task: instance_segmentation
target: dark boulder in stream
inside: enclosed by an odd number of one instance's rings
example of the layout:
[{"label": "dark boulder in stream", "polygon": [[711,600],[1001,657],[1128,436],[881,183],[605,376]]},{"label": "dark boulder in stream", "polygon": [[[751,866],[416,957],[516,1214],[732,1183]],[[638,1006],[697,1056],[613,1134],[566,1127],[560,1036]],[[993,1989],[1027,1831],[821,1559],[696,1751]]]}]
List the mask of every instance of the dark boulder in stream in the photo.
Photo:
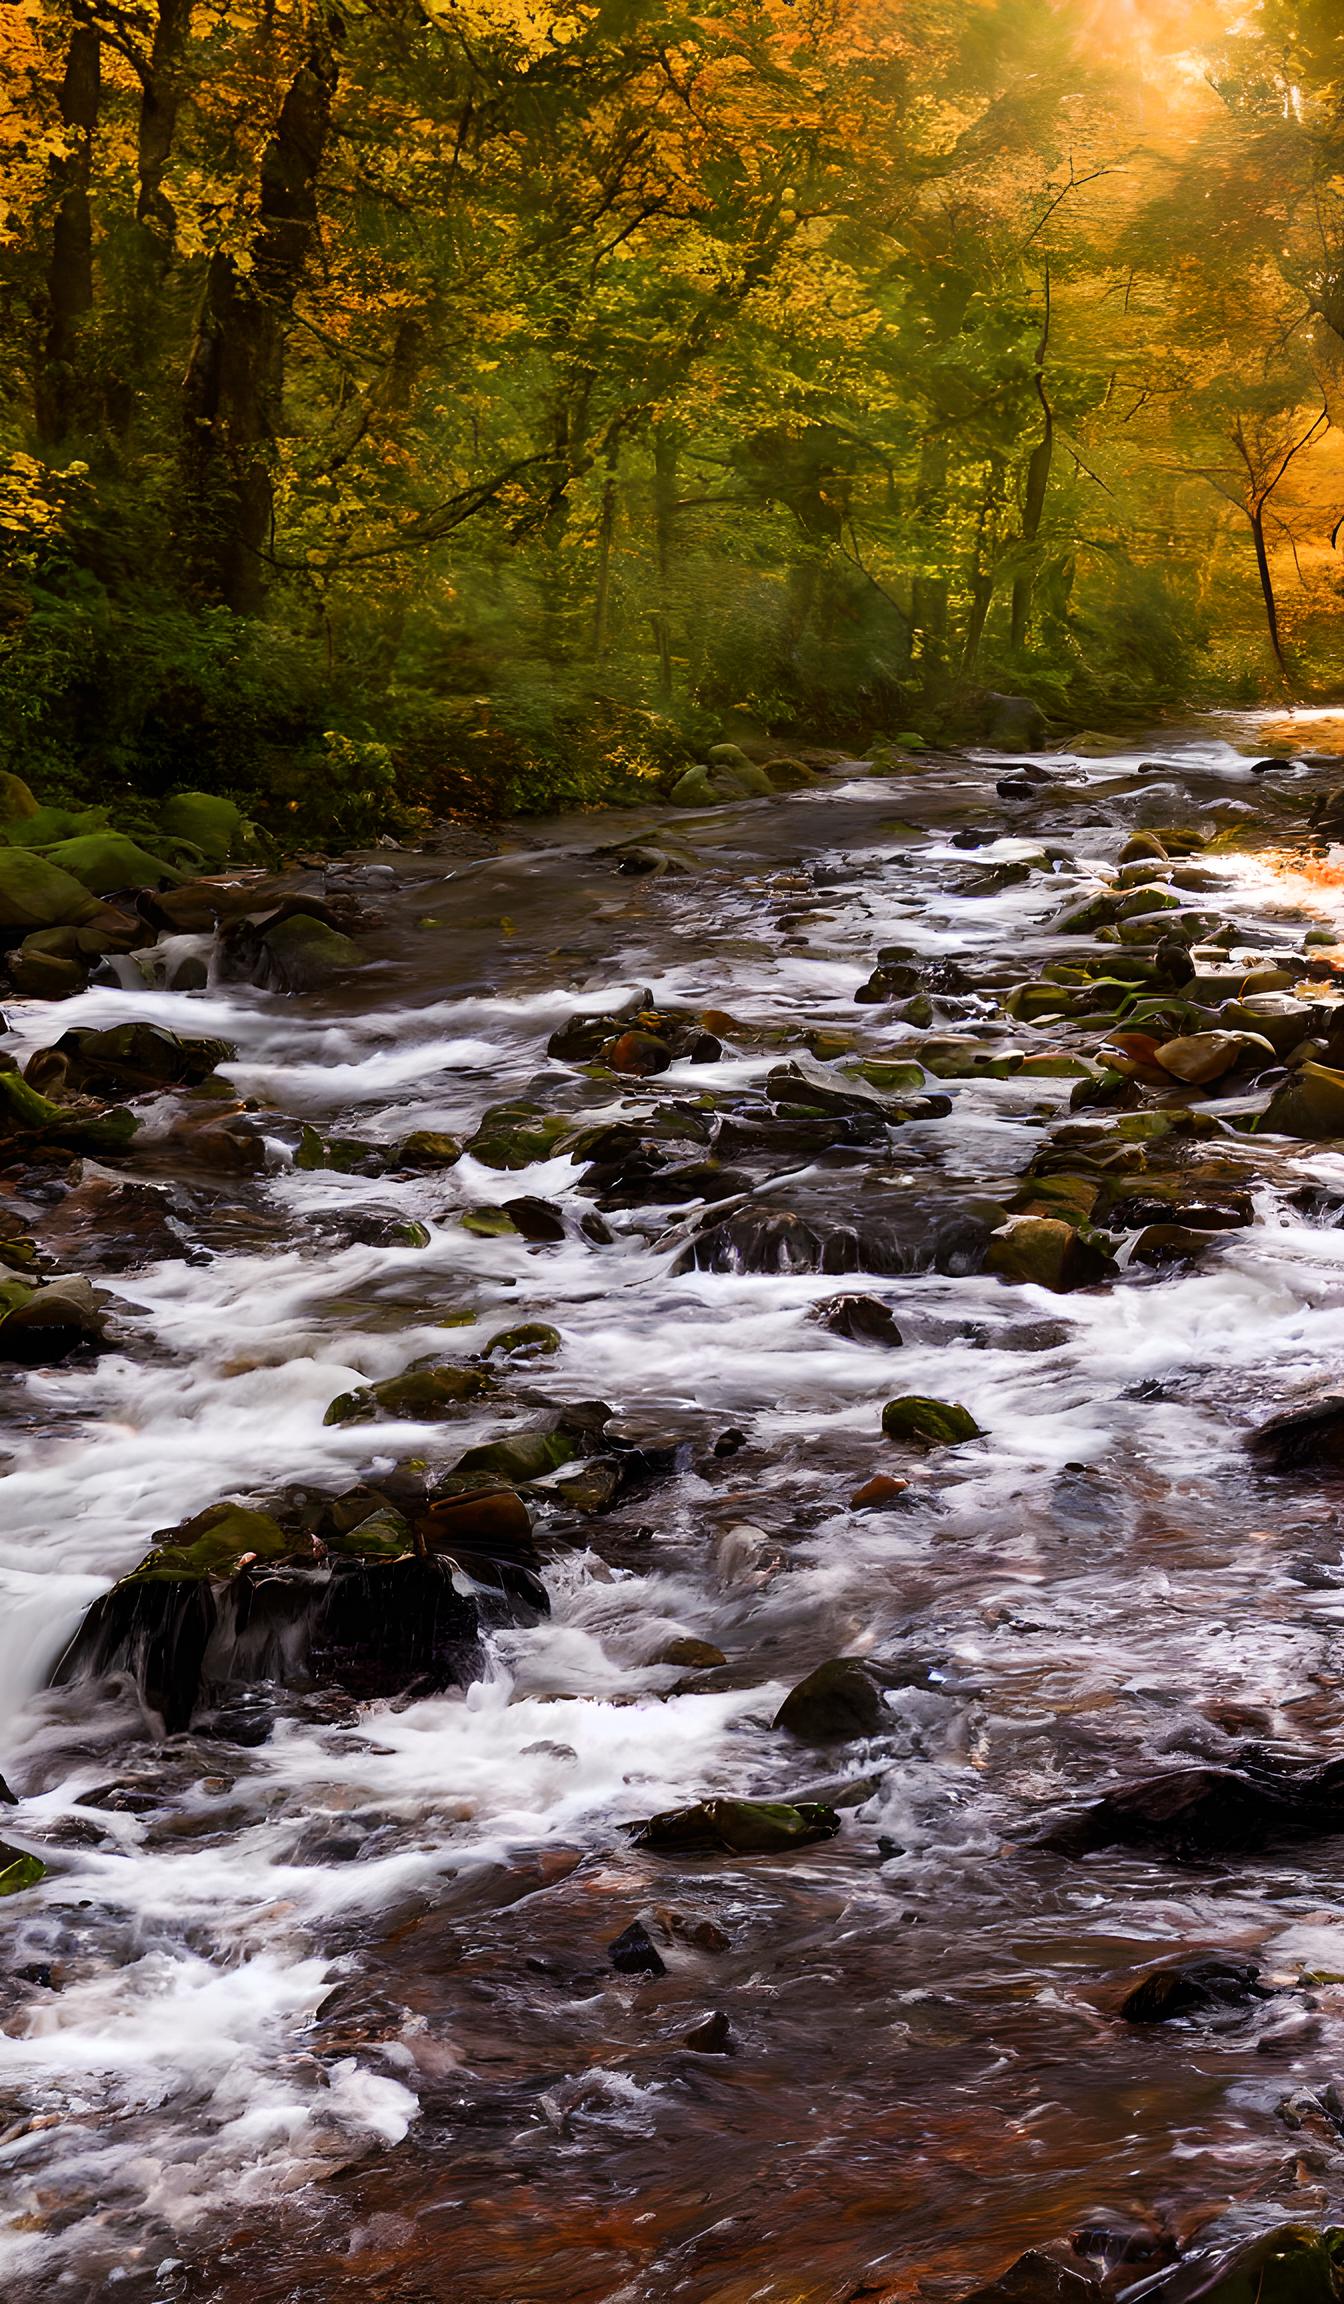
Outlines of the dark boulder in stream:
[{"label": "dark boulder in stream", "polygon": [[1193,1765],[1166,1769],[1138,1781],[1116,1786],[1083,1810],[1047,1828],[1037,1845],[1077,1858],[1111,1847],[1157,1848],[1175,1857],[1250,1854],[1278,1845],[1344,1832],[1344,1759],[1317,1763],[1305,1758],[1284,1758],[1249,1745],[1225,1766]]},{"label": "dark boulder in stream", "polygon": [[1344,2304],[1344,2229],[1284,2223],[1254,2238],[1229,2247],[1200,2249],[1144,2288],[1145,2304]]},{"label": "dark boulder in stream", "polygon": [[720,1797],[661,1813],[629,1827],[636,1847],[662,1853],[775,1854],[833,1837],[840,1829],[840,1817],[832,1807],[816,1802],[780,1802]]},{"label": "dark boulder in stream", "polygon": [[1118,2012],[1126,2022],[1140,2025],[1161,2024],[1185,2017],[1239,2011],[1273,1996],[1258,1981],[1260,1970],[1255,1962],[1215,1954],[1190,1957],[1152,1971],[1128,1992]]},{"label": "dark boulder in stream", "polygon": [[1275,1416],[1247,1437],[1247,1448],[1271,1471],[1283,1474],[1298,1471],[1344,1469],[1344,1395],[1330,1393],[1301,1408]]},{"label": "dark boulder in stream", "polygon": [[887,1717],[883,1696],[884,1679],[880,1670],[859,1657],[839,1657],[826,1660],[788,1693],[773,1723],[807,1744],[821,1746],[871,1736],[880,1729]]},{"label": "dark boulder in stream", "polygon": [[[170,1735],[188,1728],[199,1705],[259,1682],[299,1691],[333,1684],[364,1701],[464,1684],[480,1666],[480,1634],[487,1623],[535,1617],[547,1607],[528,1539],[525,1548],[511,1516],[502,1546],[493,1545],[494,1520],[457,1496],[439,1521],[432,1505],[424,1513],[439,1541],[431,1546],[390,1503],[370,1510],[372,1498],[326,1520],[326,1539],[290,1530],[271,1514],[228,1503],[211,1508],[170,1536],[94,1604],[51,1674],[54,1686],[115,1673],[129,1673],[144,1704]],[[477,1589],[463,1590],[454,1576],[463,1565]]]}]

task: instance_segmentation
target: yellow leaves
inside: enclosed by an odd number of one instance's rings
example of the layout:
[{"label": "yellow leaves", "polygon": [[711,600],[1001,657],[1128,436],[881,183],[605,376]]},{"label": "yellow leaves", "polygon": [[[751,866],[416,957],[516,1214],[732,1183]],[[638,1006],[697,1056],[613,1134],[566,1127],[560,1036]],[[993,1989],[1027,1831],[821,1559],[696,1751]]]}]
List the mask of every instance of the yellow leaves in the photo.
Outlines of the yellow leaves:
[{"label": "yellow leaves", "polygon": [[17,452],[0,462],[0,532],[13,544],[30,546],[53,539],[61,531],[65,499],[87,479],[88,467],[82,463],[72,463],[57,474],[30,455]]}]

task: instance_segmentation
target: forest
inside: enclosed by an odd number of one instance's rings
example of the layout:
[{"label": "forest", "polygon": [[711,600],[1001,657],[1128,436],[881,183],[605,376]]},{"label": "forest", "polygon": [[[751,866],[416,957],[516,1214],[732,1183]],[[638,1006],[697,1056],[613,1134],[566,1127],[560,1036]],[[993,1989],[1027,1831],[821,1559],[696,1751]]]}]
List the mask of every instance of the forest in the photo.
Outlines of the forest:
[{"label": "forest", "polygon": [[858,747],[903,733],[967,737],[986,691],[1029,695],[1066,731],[1196,706],[1330,696],[1344,679],[1339,623],[1344,460],[1344,36],[1333,0],[1266,0],[1254,8],[1160,0],[353,0],[4,0],[0,244],[0,721],[8,764],[53,800],[204,786],[298,830],[354,839],[431,811],[526,812],[657,792],[707,743],[747,731]]}]

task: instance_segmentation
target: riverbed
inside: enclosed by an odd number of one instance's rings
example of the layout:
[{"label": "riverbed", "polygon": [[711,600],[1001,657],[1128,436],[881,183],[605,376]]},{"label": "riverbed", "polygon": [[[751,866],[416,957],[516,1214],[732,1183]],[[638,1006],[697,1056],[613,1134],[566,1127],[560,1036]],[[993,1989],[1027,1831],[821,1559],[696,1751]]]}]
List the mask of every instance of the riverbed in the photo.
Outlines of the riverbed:
[{"label": "riverbed", "polygon": [[[0,1767],[17,1797],[0,1830],[49,1864],[45,1881],[4,1904],[0,2276],[14,2297],[267,2304],[357,2297],[415,2304],[809,2304],[966,2295],[1027,2251],[1078,2237],[1120,2290],[1185,2248],[1344,2211],[1344,1839],[1190,1860],[1135,1846],[1077,1858],[1040,1843],[1043,1822],[1146,1770],[1262,1749],[1333,1757],[1344,1681],[1344,1488],[1330,1476],[1278,1479],[1246,1455],[1247,1430],[1335,1383],[1344,1344],[1344,1145],[1245,1133],[1246,1085],[1196,1095],[1246,1213],[1188,1261],[1142,1263],[1122,1225],[1106,1277],[1065,1291],[997,1276],[979,1249],[1047,1141],[1100,1111],[1070,1107],[1106,1029],[1087,1017],[1008,1014],[1011,991],[1080,949],[1054,923],[1110,876],[1134,827],[1188,827],[1229,969],[1275,966],[1330,1001],[1344,881],[1303,838],[1299,800],[1344,782],[1327,760],[1256,776],[1253,749],[1284,729],[1208,722],[1105,757],[1047,756],[1024,794],[1006,762],[945,756],[891,776],[840,763],[795,796],[704,812],[575,818],[441,851],[376,851],[306,876],[367,906],[366,965],[335,995],[294,999],[218,979],[183,993],[123,977],[62,1002],[8,1001],[6,1050],[23,1058],[75,1026],[147,1019],[233,1045],[220,1077],[269,1142],[256,1174],[212,1175],[150,1130],[120,1170],[163,1191],[179,1249],[141,1257],[99,1208],[99,1177],[49,1177],[42,1206],[111,1304],[112,1351],[6,1375],[0,1399]],[[126,1680],[46,1685],[88,1606],[166,1530],[213,1503],[426,1465],[598,1401],[649,1471],[639,1490],[591,1510],[555,1475],[529,1492],[550,1615],[497,1626],[470,1685],[373,1703],[317,1693],[158,1734]],[[485,1111],[513,1098],[663,1149],[601,1178],[563,1148],[507,1174],[471,1156],[420,1175],[297,1166],[295,1125],[379,1148],[426,1129],[469,1140]],[[559,1344],[447,1422],[324,1423],[333,1399],[523,1321],[554,1327]],[[836,1835],[777,1855],[658,1855],[632,1844],[631,1822],[718,1794],[833,1804]],[[1116,2014],[1133,1982],[1167,1959],[1209,1950],[1257,1964],[1265,1995],[1214,2024],[1137,2027]],[[773,1724],[790,1688],[835,1656],[867,1658],[888,1674],[880,1727],[836,1749],[810,1748]],[[704,1016],[702,1042],[648,1078],[547,1052],[577,1017]],[[990,1052],[865,1116],[858,1063],[896,1065],[940,1038]],[[981,1436],[923,1453],[882,1436],[882,1406],[897,1394],[964,1404]],[[791,1063],[855,1087],[856,1124],[807,1134],[778,1077]],[[558,1238],[462,1222],[518,1198],[558,1211]],[[894,948],[926,1002],[854,997]],[[841,1293],[886,1308],[900,1341],[822,1317]],[[608,1947],[637,1922],[662,1970],[622,1973]],[[1324,755],[1337,731],[1295,722],[1287,741]],[[878,1504],[852,1500],[879,1475],[908,1484]]]}]

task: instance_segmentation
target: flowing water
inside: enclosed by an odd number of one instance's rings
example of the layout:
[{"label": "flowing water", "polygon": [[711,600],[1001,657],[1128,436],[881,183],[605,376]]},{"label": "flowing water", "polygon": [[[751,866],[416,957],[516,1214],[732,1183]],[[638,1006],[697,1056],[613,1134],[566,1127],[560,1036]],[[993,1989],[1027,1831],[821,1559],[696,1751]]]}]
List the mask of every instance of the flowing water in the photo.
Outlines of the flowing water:
[{"label": "flowing water", "polygon": [[[163,1187],[182,1245],[139,1262],[92,1172],[67,1199],[58,1174],[37,1214],[110,1292],[117,1349],[94,1361],[7,1376],[0,1495],[0,1764],[18,1795],[3,1836],[46,1857],[48,1879],[4,1906],[0,2280],[5,2296],[269,2304],[320,2297],[511,2304],[776,2304],[965,2293],[1027,2248],[1086,2228],[1141,2272],[1165,2244],[1344,2212],[1344,1844],[1184,1864],[1132,1849],[1072,1860],[1030,1844],[1045,1813],[1175,1756],[1217,1758],[1241,1740],[1335,1752],[1344,1672],[1344,1493],[1320,1478],[1279,1483],[1248,1465],[1244,1429],[1335,1377],[1344,1340],[1344,1148],[1230,1136],[1218,1149],[1253,1193],[1255,1217],[1194,1268],[1143,1269],[1065,1296],[958,1268],[956,1225],[1008,1196],[1076,1083],[1039,1073],[944,1082],[951,1106],[868,1142],[801,1151],[760,1124],[769,1072],[825,1031],[882,1058],[927,1035],[855,994],[885,944],[960,964],[933,1027],[1020,1048],[1095,1049],[1098,1028],[1006,1021],[1006,990],[1070,948],[1043,925],[1110,866],[1134,823],[1215,825],[1262,801],[1239,726],[1162,739],[1161,751],[1069,762],[1030,799],[998,799],[993,764],[947,761],[900,782],[835,772],[821,790],[675,822],[695,870],[640,878],[595,851],[632,821],[565,823],[475,857],[400,854],[331,869],[380,911],[368,968],[326,1004],[217,983],[197,994],[105,987],[60,1004],[12,1003],[8,1047],[22,1055],[75,1025],[146,1017],[234,1043],[227,1077],[273,1139],[264,1176],[197,1170],[153,1113],[130,1170]],[[551,1616],[492,1635],[484,1675],[466,1690],[396,1702],[296,1701],[270,1724],[156,1738],[125,1684],[44,1686],[83,1610],[164,1529],[208,1504],[425,1460],[431,1467],[556,1405],[600,1399],[665,1454],[665,1477],[604,1514],[535,1496]],[[745,1193],[851,1235],[875,1214],[911,1248],[883,1273],[684,1268],[704,1205],[625,1202],[582,1231],[595,1188],[565,1153],[506,1176],[468,1157],[442,1173],[380,1178],[293,1166],[294,1119],[383,1144],[423,1127],[469,1134],[486,1108],[515,1093],[593,1121],[668,1111],[728,1126]],[[562,1348],[447,1425],[324,1426],[334,1396],[524,1319],[553,1322]],[[712,1793],[817,1794],[842,1802],[840,1836],[784,1856],[667,1857],[634,1850],[627,1822]],[[557,1027],[640,998],[724,1014],[722,1055],[639,1081],[547,1056]],[[1206,861],[1246,964],[1344,919],[1344,892],[1233,849]],[[1118,1999],[1155,1960],[1194,1948],[1255,1958],[1274,1995],[1222,2026],[1119,2024]],[[791,1684],[842,1652],[903,1667],[878,1735],[827,1756],[771,1726]],[[880,1436],[882,1402],[900,1392],[965,1402],[986,1437],[913,1460]],[[461,1215],[525,1193],[562,1209],[563,1242],[476,1236]],[[843,1286],[891,1307],[902,1347],[851,1341],[808,1316]],[[664,1975],[618,1974],[606,1948],[640,1913],[659,1931]],[[427,1247],[359,1239],[370,1209],[423,1222]],[[851,1509],[859,1484],[885,1470],[911,1482],[890,1510]],[[732,2053],[695,2053],[682,2036],[722,2011]],[[656,1659],[690,1637],[727,1658],[698,1669]],[[1295,768],[1280,790],[1340,780]]]}]

